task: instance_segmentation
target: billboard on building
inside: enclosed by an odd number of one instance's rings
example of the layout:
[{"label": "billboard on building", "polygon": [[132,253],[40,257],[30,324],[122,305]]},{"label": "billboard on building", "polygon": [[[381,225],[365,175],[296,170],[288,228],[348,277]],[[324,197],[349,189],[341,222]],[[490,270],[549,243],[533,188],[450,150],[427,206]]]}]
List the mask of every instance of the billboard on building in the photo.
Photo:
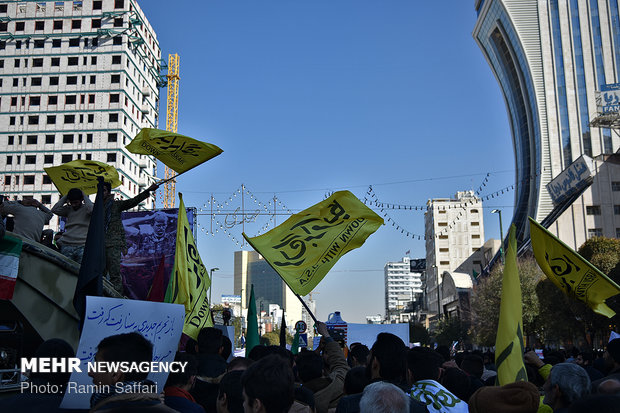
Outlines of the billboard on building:
[{"label": "billboard on building", "polygon": [[[156,274],[163,260],[164,286],[166,286],[173,268],[175,251],[178,208],[128,212],[122,213],[122,220],[126,235],[127,253],[121,259],[121,274],[123,281],[125,293],[131,299],[146,300]],[[194,208],[187,208],[187,215],[190,226],[194,232],[194,225],[195,217]]]},{"label": "billboard on building", "polygon": [[412,259],[409,261],[410,265],[410,272],[422,272],[426,270],[426,259]]},{"label": "billboard on building", "polygon": [[557,205],[578,191],[582,191],[592,183],[594,173],[593,160],[586,155],[582,155],[551,181],[546,186],[554,204]]},{"label": "billboard on building", "polygon": [[620,112],[620,83],[613,84],[609,84],[601,86],[601,90],[596,92],[595,96],[597,107],[597,111],[602,114],[609,113]]}]

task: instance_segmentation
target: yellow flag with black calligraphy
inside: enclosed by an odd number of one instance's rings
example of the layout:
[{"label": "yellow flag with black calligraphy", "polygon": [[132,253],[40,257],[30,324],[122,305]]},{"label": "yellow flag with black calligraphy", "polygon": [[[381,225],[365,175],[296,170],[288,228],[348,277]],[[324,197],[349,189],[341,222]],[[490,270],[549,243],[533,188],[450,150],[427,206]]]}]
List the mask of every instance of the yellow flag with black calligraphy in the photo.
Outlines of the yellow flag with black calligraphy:
[{"label": "yellow flag with black calligraphy", "polygon": [[360,247],[370,235],[376,231],[385,221],[348,191],[340,191],[321,202],[293,215],[282,224],[263,235],[251,238],[244,233],[244,237],[257,252],[261,254],[278,273],[294,292],[300,295],[307,295],[324,277],[341,256],[354,249]]},{"label": "yellow flag with black calligraphy", "polygon": [[112,189],[121,185],[118,172],[114,166],[100,162],[89,160],[75,160],[63,164],[59,166],[44,168],[51,181],[62,195],[66,195],[71,188],[77,188],[83,191],[86,195],[95,194],[97,191],[98,176],[104,177],[104,181],[111,183]]},{"label": "yellow flag with black calligraphy", "polygon": [[584,302],[595,312],[610,318],[614,316],[615,312],[605,304],[605,300],[620,293],[620,288],[616,283],[530,217],[530,233],[532,246],[534,254],[540,268],[550,280],[568,296]]},{"label": "yellow flag with black calligraphy", "polygon": [[200,164],[221,154],[224,151],[215,145],[199,141],[183,135],[163,130],[152,128],[143,128],[133,140],[125,147],[130,153],[151,155],[179,174],[189,170]]},{"label": "yellow flag with black calligraphy", "polygon": [[210,311],[210,305],[207,293],[211,283],[208,273],[201,260],[189,222],[181,193],[179,193],[180,203],[177,224],[176,244],[174,268],[170,278],[164,301],[168,303],[181,304],[185,306],[185,319],[183,332],[197,341],[198,334],[202,328],[213,326]]},{"label": "yellow flag with black calligraphy", "polygon": [[503,272],[501,298],[498,328],[496,339],[496,358],[497,378],[499,385],[528,380],[523,359],[524,349],[522,312],[522,296],[516,258],[516,228],[514,224],[510,227],[509,238],[509,243],[506,253],[505,264]]}]

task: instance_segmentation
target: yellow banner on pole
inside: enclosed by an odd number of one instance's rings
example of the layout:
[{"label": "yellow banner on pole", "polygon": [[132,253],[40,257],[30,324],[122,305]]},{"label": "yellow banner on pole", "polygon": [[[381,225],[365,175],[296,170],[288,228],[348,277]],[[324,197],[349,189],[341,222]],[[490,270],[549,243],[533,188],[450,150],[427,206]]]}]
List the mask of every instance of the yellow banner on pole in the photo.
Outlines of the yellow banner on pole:
[{"label": "yellow banner on pole", "polygon": [[496,339],[496,357],[497,377],[500,386],[518,381],[526,381],[527,377],[523,359],[524,348],[522,314],[522,296],[516,258],[516,228],[514,224],[510,227],[509,238],[509,244],[506,254],[503,275],[498,329]]},{"label": "yellow banner on pole", "polygon": [[181,193],[179,193],[180,202],[178,215],[174,269],[169,282],[164,301],[170,303],[183,304],[185,308],[185,319],[183,332],[197,341],[198,334],[202,328],[213,326],[210,311],[210,305],[207,293],[211,283],[208,273],[199,255],[198,251],[189,222]]},{"label": "yellow banner on pole", "polygon": [[70,189],[77,188],[83,191],[86,195],[95,194],[97,191],[98,176],[104,177],[104,181],[111,183],[112,189],[121,185],[118,172],[114,166],[100,162],[89,160],[75,160],[55,167],[49,167],[44,169],[51,180],[61,194],[66,195]]},{"label": "yellow banner on pole", "polygon": [[530,233],[532,246],[534,254],[540,268],[551,281],[566,294],[570,297],[585,302],[594,312],[612,318],[616,313],[605,304],[605,300],[620,293],[620,288],[616,283],[556,237],[530,217]]},{"label": "yellow banner on pole", "polygon": [[215,145],[199,141],[183,135],[163,130],[151,128],[143,128],[133,140],[125,147],[130,153],[152,155],[179,174],[187,171],[204,162],[220,154],[224,151]]},{"label": "yellow banner on pole", "polygon": [[265,234],[253,238],[243,235],[253,248],[265,258],[295,293],[303,296],[308,294],[320,282],[341,256],[353,249],[360,247],[370,235],[376,231],[385,221],[348,191],[338,191],[325,200],[293,215],[283,223]]}]

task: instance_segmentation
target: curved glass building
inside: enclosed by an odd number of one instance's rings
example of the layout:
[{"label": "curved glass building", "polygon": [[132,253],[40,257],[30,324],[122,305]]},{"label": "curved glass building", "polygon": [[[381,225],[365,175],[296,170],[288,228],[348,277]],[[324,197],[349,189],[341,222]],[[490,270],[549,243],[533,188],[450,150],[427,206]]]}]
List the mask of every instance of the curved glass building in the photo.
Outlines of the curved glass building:
[{"label": "curved glass building", "polygon": [[[528,215],[539,221],[554,220],[549,229],[570,246],[577,249],[588,237],[595,235],[620,236],[620,166],[617,153],[620,145],[618,131],[589,125],[597,116],[596,93],[609,84],[618,83],[618,66],[620,62],[620,20],[617,0],[476,0],[475,5],[478,16],[473,35],[491,68],[503,93],[511,127],[516,169],[515,211],[513,221],[518,230],[517,238],[520,243],[529,238]],[[583,184],[570,198],[559,199],[564,175],[582,164],[588,164],[592,173],[590,178],[581,177]],[[581,184],[578,178],[570,178],[574,185]]]}]

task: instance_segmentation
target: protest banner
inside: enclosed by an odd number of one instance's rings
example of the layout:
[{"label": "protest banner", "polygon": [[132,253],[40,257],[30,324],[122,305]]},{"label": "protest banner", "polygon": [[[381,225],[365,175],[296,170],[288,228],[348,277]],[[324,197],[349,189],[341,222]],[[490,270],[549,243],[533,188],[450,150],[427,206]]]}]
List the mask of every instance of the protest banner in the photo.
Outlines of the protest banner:
[{"label": "protest banner", "polygon": [[85,195],[95,194],[97,190],[98,177],[102,177],[105,182],[109,182],[113,189],[121,185],[118,172],[115,167],[101,162],[89,160],[74,160],[58,166],[44,168],[51,181],[62,195],[66,195],[71,188],[77,188],[83,191]]},{"label": "protest banner", "polygon": [[[86,300],[85,320],[76,356],[80,361],[80,372],[72,372],[67,391],[61,404],[61,408],[78,409],[90,409],[89,401],[92,393],[88,391],[93,382],[88,375],[87,364],[94,361],[98,344],[105,338],[109,336],[133,332],[137,332],[141,334],[153,344],[153,361],[173,362],[183,327],[185,310],[182,305],[121,299],[88,296]],[[158,391],[162,391],[167,378],[167,373],[149,373],[148,379],[157,384]]]}]

